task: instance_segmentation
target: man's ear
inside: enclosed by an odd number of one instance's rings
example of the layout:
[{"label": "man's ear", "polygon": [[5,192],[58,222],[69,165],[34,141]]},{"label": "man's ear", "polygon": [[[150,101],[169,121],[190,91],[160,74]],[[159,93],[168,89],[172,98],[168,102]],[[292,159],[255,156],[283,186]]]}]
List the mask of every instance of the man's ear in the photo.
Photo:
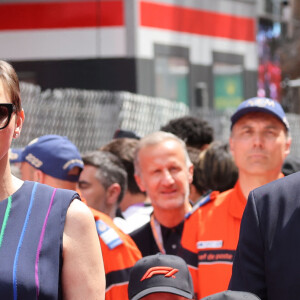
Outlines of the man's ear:
[{"label": "man's ear", "polygon": [[285,158],[289,153],[290,155],[290,150],[292,141],[291,137],[287,137],[286,143],[285,146]]},{"label": "man's ear", "polygon": [[230,135],[229,142],[229,146],[230,152],[234,157],[234,144],[233,139]]},{"label": "man's ear", "polygon": [[134,174],[135,179],[138,186],[142,192],[146,192],[146,190],[142,179],[140,175]]},{"label": "man's ear", "polygon": [[114,184],[110,185],[106,191],[106,200],[107,204],[113,205],[117,203],[119,196],[121,192],[121,186],[117,183],[112,183]]},{"label": "man's ear", "polygon": [[44,183],[45,182],[44,177],[45,179],[45,174],[41,171],[37,169],[35,169],[33,175],[33,180],[40,183]]},{"label": "man's ear", "polygon": [[18,138],[20,135],[25,118],[24,110],[22,108],[22,110],[16,113],[15,127],[14,131],[13,138]]},{"label": "man's ear", "polygon": [[195,165],[191,164],[188,169],[188,176],[189,184],[191,184],[193,180],[194,166]]},{"label": "man's ear", "polygon": [[199,197],[196,187],[195,188],[194,184],[190,184],[189,187],[190,191],[189,196],[190,201],[194,202],[197,201],[197,200]]}]

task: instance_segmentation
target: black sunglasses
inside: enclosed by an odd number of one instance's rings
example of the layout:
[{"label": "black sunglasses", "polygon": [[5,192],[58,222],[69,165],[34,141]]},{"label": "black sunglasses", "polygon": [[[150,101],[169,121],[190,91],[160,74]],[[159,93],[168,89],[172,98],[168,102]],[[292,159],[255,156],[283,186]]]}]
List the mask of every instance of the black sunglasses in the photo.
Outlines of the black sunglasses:
[{"label": "black sunglasses", "polygon": [[1,130],[8,126],[9,123],[11,118],[12,113],[16,111],[16,107],[14,104],[10,103],[0,103],[0,130]]}]

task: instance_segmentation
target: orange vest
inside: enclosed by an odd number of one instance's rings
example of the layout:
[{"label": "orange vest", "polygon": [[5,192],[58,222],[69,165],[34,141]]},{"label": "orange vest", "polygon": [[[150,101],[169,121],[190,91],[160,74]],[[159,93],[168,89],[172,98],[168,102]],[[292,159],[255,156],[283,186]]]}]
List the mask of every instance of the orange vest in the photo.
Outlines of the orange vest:
[{"label": "orange vest", "polygon": [[198,286],[200,299],[212,294],[227,290],[232,272],[232,264],[239,237],[240,225],[242,217],[247,201],[242,192],[238,180],[234,188],[219,194],[216,198],[200,208],[200,220],[198,225],[200,229],[198,243],[197,242],[198,256],[199,282]]},{"label": "orange vest", "polygon": [[234,188],[219,194],[215,200],[208,203],[200,208],[200,236],[197,244],[199,260],[198,269],[199,267],[199,282],[200,298],[216,293],[227,290],[230,278],[234,253],[237,246],[241,219],[246,204],[246,200],[241,190],[238,181]]},{"label": "orange vest", "polygon": [[181,246],[177,254],[179,256],[184,259],[187,264],[192,277],[195,295],[195,299],[198,299],[199,291],[198,283],[199,279],[198,268],[198,258],[196,244],[198,239],[198,235],[199,213],[199,209],[197,209],[185,219],[183,231],[180,244]]},{"label": "orange vest", "polygon": [[115,225],[110,217],[102,213],[91,208],[95,219],[101,247],[103,258],[106,277],[106,291],[105,300],[112,300],[121,299],[128,300],[127,289],[128,288],[129,272],[131,268],[142,256],[139,250],[130,236],[124,233]]}]

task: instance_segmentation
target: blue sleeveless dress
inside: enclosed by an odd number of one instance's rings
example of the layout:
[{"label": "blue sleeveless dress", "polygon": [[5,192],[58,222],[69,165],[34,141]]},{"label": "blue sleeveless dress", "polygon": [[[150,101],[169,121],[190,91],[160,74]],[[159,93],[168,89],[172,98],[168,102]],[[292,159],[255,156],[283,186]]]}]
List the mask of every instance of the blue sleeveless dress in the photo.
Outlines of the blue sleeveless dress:
[{"label": "blue sleeveless dress", "polygon": [[61,283],[60,276],[62,264],[62,242],[66,213],[69,206],[72,200],[80,196],[73,191],[60,189],[55,189],[46,185],[28,181],[25,181],[19,190],[18,190],[10,197],[0,202],[0,299],[11,300],[28,300],[61,299]]}]

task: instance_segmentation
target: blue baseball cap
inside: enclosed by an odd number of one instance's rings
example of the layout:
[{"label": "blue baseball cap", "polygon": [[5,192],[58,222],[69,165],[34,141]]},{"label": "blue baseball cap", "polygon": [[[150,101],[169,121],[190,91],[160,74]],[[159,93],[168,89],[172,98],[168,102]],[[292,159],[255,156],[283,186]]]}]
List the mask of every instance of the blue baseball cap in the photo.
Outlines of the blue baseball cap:
[{"label": "blue baseball cap", "polygon": [[22,155],[23,149],[21,148],[10,148],[9,153],[9,157],[10,163],[18,163],[23,161],[22,159]]},{"label": "blue baseball cap", "polygon": [[260,97],[255,97],[244,101],[239,105],[236,111],[231,117],[231,129],[238,120],[246,114],[252,112],[263,112],[268,113],[274,116],[280,121],[283,123],[288,131],[290,127],[284,111],[282,107],[278,102],[268,98]]},{"label": "blue baseball cap", "polygon": [[35,168],[40,170],[44,173],[58,179],[74,182],[78,181],[80,175],[68,175],[69,171],[75,167],[78,167],[82,170],[84,166],[81,156],[77,148],[68,138],[64,136],[54,135],[46,135],[35,139],[30,142],[24,149],[22,153],[22,161],[26,162]]}]

